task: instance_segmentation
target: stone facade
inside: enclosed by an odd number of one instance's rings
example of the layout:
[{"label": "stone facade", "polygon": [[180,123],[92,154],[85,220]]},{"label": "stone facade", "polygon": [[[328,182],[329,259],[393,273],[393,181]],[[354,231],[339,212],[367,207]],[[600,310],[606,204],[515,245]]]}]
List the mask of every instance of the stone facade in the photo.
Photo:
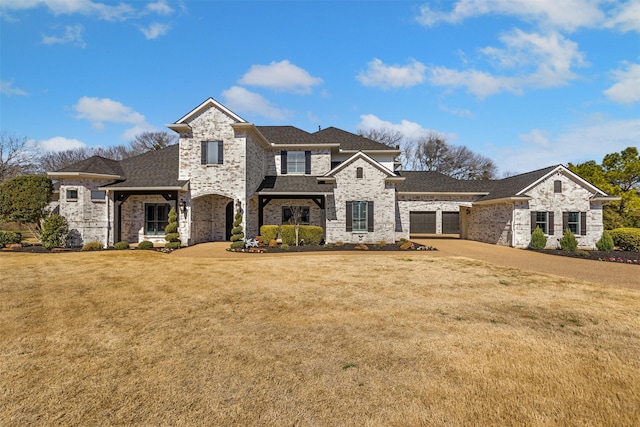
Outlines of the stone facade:
[{"label": "stone facade", "polygon": [[[381,241],[394,242],[396,237],[395,211],[396,205],[394,184],[385,182],[389,175],[363,158],[359,158],[333,175],[336,181],[331,204],[336,213],[327,216],[326,227],[326,241],[331,242],[341,241],[345,243],[376,243]],[[374,205],[374,232],[352,231],[346,231],[346,203],[353,201],[372,201]],[[357,178],[356,172],[357,168],[363,168],[363,178]]]},{"label": "stone facade", "polygon": [[[98,188],[109,181],[89,179],[66,179],[60,186],[59,209],[60,215],[64,216],[67,220],[70,232],[68,245],[76,247],[92,241],[106,242],[107,238],[110,207],[112,203],[106,197],[102,198],[92,198],[92,191],[99,191]],[[71,199],[67,197],[72,192],[77,192],[77,198]],[[94,196],[98,194],[93,192]]]}]

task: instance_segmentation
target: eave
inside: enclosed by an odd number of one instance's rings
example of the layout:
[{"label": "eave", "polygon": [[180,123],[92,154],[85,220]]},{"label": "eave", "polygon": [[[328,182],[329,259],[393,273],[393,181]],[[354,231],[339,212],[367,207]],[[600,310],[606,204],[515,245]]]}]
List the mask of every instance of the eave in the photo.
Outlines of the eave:
[{"label": "eave", "polygon": [[397,194],[407,196],[485,196],[489,194],[488,192],[450,192],[452,191],[444,192],[418,192],[402,191],[398,191]]},{"label": "eave", "polygon": [[531,197],[527,196],[510,196],[512,197],[508,197],[479,201],[473,202],[473,205],[487,205],[500,203],[515,202],[528,201],[532,199]]},{"label": "eave", "polygon": [[166,127],[178,133],[186,133],[191,131],[191,127],[188,124],[184,123],[173,123],[171,124],[167,124]]},{"label": "eave", "polygon": [[107,186],[103,186],[98,188],[99,190],[106,191],[177,191],[186,190],[184,186],[178,186],[156,187],[121,187]]}]

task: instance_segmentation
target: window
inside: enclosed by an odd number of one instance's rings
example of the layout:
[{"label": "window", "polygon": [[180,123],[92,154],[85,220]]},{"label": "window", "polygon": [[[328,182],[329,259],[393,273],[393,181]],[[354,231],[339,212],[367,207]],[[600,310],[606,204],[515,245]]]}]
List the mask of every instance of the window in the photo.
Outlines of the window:
[{"label": "window", "polygon": [[205,165],[214,164],[223,164],[223,141],[201,141],[201,164]]},{"label": "window", "polygon": [[563,232],[568,228],[575,235],[586,235],[586,212],[563,212]]},{"label": "window", "polygon": [[310,208],[307,206],[294,206],[290,207],[282,207],[282,224],[287,224],[292,222],[294,214],[296,210],[300,213],[300,223],[305,224],[309,224],[310,212]]},{"label": "window", "polygon": [[67,189],[66,192],[66,199],[69,200],[77,200],[78,198],[78,190],[76,189]]},{"label": "window", "polygon": [[374,201],[348,201],[346,204],[346,231],[351,232],[374,232]]},{"label": "window", "polygon": [[311,174],[311,151],[281,151],[281,174]]},{"label": "window", "polygon": [[567,212],[567,220],[566,224],[565,229],[568,228],[575,235],[579,234],[579,212]]},{"label": "window", "polygon": [[170,204],[145,204],[145,234],[152,235],[165,235],[165,229],[168,223],[168,213],[170,209]]},{"label": "window", "polygon": [[91,193],[91,200],[94,201],[101,201],[105,199],[106,195],[105,191],[92,190]]},{"label": "window", "polygon": [[358,167],[356,170],[356,178],[361,179],[359,178],[363,178],[363,169],[362,167]]},{"label": "window", "polygon": [[554,212],[538,211],[531,211],[531,231],[533,232],[536,227],[540,227],[544,234],[553,235],[554,233]]},{"label": "window", "polygon": [[555,180],[554,183],[554,193],[562,193],[562,181],[558,180]]}]

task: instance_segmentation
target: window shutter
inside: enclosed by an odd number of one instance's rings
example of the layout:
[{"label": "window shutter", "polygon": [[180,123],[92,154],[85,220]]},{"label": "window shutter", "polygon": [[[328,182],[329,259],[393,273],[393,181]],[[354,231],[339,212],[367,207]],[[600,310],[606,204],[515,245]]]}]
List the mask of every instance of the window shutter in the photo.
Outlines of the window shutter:
[{"label": "window shutter", "polygon": [[532,234],[536,227],[536,211],[531,211],[531,233],[532,231]]},{"label": "window shutter", "polygon": [[564,235],[564,231],[568,228],[568,212],[563,212],[562,215],[562,231]]},{"label": "window shutter", "polygon": [[351,232],[353,230],[352,225],[353,227],[352,210],[352,202],[348,201],[346,203],[346,220],[345,218],[346,226],[346,230],[347,232]]},{"label": "window shutter", "polygon": [[218,164],[223,164],[223,151],[224,153],[223,147],[223,143],[224,142],[220,141],[218,143]]},{"label": "window shutter", "polygon": [[549,235],[554,235],[555,233],[554,213],[553,211],[549,211],[548,214],[548,223],[547,227],[548,229],[547,231]]},{"label": "window shutter", "polygon": [[205,141],[201,141],[201,164],[203,165],[207,164],[207,142]]},{"label": "window shutter", "polygon": [[310,173],[311,175],[311,151],[305,151],[305,174],[309,175]]},{"label": "window shutter", "polygon": [[581,235],[585,236],[587,233],[587,217],[586,212],[580,212],[580,235]]},{"label": "window shutter", "polygon": [[373,232],[374,230],[374,203],[373,201],[369,201],[368,203],[367,201],[367,209],[368,207],[367,218],[368,223],[367,226],[367,231],[369,232]]},{"label": "window shutter", "polygon": [[287,151],[283,150],[282,152],[281,150],[281,174],[283,175],[287,174]]}]

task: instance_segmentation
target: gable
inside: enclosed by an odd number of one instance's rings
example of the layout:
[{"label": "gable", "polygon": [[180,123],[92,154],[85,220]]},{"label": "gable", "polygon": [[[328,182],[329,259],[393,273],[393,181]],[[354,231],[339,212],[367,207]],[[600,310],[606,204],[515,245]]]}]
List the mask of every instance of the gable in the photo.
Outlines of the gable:
[{"label": "gable", "polygon": [[223,105],[212,98],[209,98],[202,103],[173,124],[168,124],[167,127],[179,133],[181,133],[190,130],[191,126],[190,125],[194,120],[205,112],[213,108],[228,117],[231,122],[240,123],[246,123],[246,121]]}]

